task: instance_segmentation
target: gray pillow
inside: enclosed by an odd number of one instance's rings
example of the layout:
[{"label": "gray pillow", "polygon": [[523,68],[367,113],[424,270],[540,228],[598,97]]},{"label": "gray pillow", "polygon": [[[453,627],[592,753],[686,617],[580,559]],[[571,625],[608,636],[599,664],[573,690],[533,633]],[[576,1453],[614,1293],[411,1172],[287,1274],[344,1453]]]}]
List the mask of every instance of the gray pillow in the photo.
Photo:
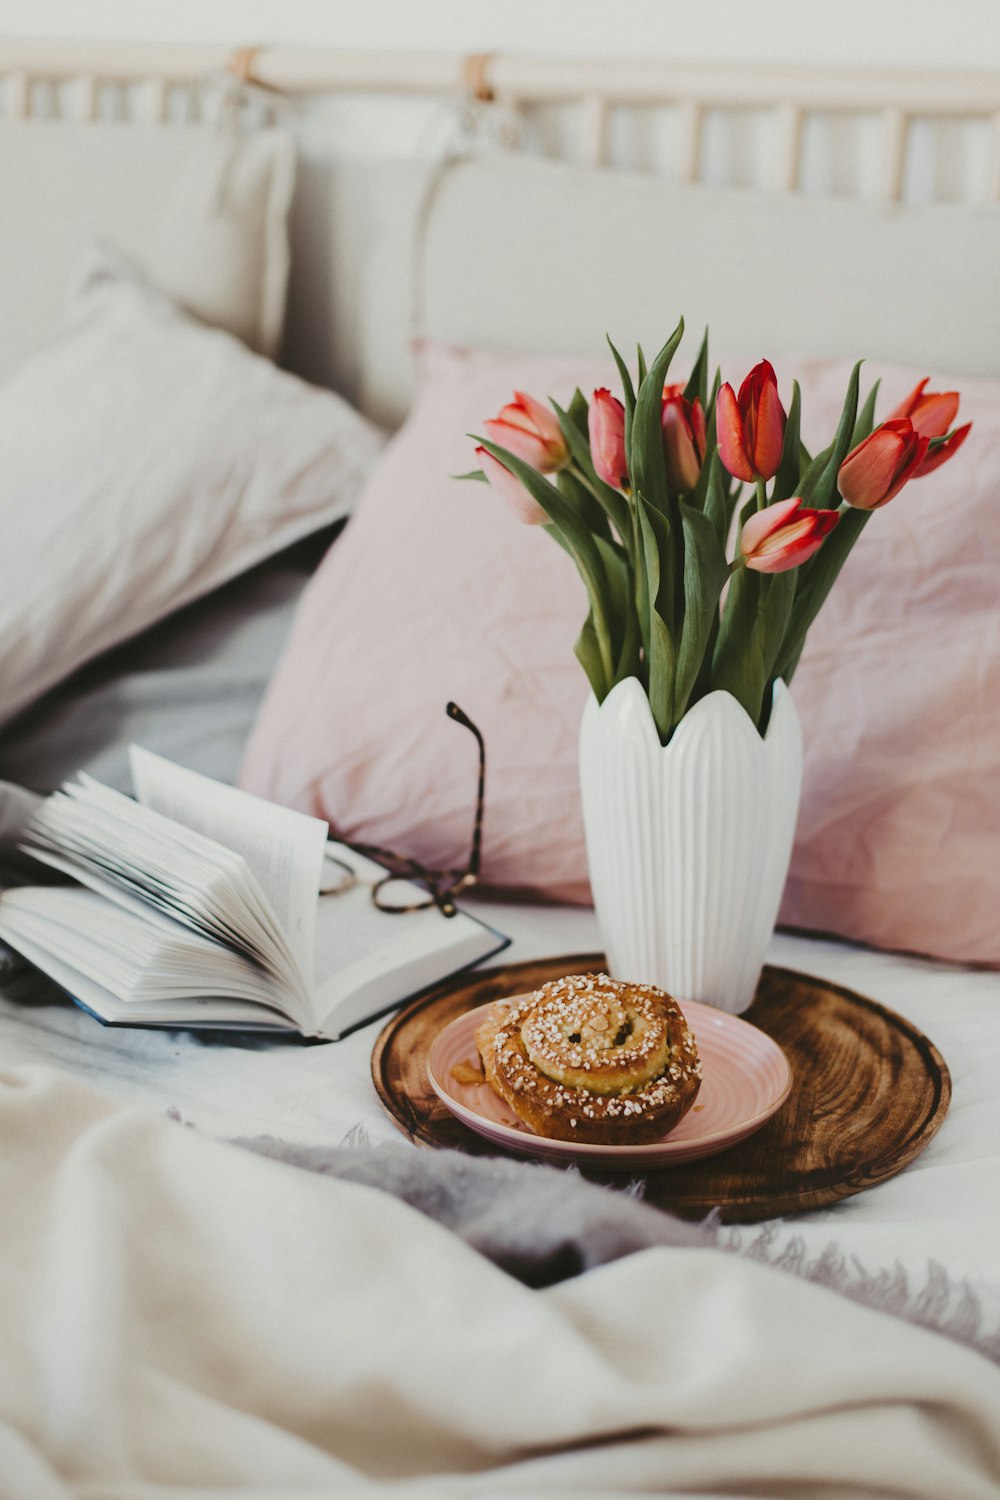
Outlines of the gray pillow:
[{"label": "gray pillow", "polygon": [[288,630],[298,597],[333,534],[329,528],[273,558],[81,668],[0,731],[0,778],[40,792],[50,792],[81,768],[118,789],[130,791],[126,748],[132,740],[202,773],[227,782],[234,779],[258,705]]}]

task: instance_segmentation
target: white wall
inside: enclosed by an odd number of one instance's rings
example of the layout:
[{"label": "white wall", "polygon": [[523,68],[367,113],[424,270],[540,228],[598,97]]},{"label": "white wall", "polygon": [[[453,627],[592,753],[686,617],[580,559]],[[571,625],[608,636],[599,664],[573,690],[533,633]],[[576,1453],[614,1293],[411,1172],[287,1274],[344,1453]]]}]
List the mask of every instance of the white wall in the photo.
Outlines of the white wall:
[{"label": "white wall", "polygon": [[270,42],[353,49],[486,50],[573,55],[659,56],[764,62],[863,63],[915,66],[1000,67],[1000,4],[993,0],[861,0],[0,0],[0,36],[166,41],[242,45]]}]

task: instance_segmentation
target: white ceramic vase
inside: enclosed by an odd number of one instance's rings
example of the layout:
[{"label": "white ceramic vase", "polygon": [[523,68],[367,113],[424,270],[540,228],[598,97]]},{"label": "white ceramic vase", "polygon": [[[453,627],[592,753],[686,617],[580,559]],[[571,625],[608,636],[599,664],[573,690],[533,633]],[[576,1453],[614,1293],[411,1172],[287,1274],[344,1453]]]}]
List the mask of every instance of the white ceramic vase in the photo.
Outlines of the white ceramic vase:
[{"label": "white ceramic vase", "polygon": [[738,1015],[751,1004],[774,926],[791,856],[801,786],[802,746],[798,717],[785,684],[776,682],[767,731],[763,739],[742,706],[728,692],[716,691],[699,700],[682,720],[666,747],[661,746],[643,687],[635,677],[616,684],[600,707],[592,695],[583,714],[580,744],[580,777],[589,871],[598,919],[613,976],[660,985],[679,1000],[696,1000]]}]

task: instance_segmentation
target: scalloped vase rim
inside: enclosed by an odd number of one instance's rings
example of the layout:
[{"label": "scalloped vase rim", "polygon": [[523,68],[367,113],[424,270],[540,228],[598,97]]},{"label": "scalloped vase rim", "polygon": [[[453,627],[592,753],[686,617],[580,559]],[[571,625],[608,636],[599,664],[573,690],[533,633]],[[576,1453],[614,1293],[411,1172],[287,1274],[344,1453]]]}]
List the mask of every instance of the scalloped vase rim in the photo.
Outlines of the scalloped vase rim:
[{"label": "scalloped vase rim", "polygon": [[[685,726],[695,724],[698,718],[718,713],[732,715],[734,723],[749,727],[757,741],[764,746],[768,741],[779,714],[778,705],[787,700],[791,706],[790,690],[782,678],[774,680],[772,698],[772,711],[765,731],[762,736],[745,708],[733,694],[723,689],[712,690],[692,705],[678,722],[668,743],[659,747],[668,751],[675,743],[679,734],[685,732]],[[644,708],[643,721],[659,744],[659,736],[654,723],[647,693],[637,677],[630,676],[615,683],[599,705],[592,691],[587,705],[590,712],[606,716],[619,704],[613,700],[625,699],[632,707],[640,698]],[[635,712],[643,713],[642,709],[635,708]]]}]

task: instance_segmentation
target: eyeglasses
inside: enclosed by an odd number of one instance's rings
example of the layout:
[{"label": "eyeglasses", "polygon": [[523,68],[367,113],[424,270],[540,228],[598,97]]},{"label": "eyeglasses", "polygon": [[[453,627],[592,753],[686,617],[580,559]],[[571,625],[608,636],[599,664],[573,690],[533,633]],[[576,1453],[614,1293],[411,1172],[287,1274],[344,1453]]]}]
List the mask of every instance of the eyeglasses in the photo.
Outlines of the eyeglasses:
[{"label": "eyeglasses", "polygon": [[[480,730],[458,705],[450,701],[445,709],[448,717],[467,728],[476,738],[479,756],[478,783],[471,847],[467,864],[459,869],[431,870],[416,860],[380,846],[357,842],[347,843],[351,850],[385,867],[386,871],[371,887],[372,901],[379,910],[391,914],[401,914],[437,906],[445,917],[456,915],[455,896],[477,883],[480,871],[485,782],[485,744]],[[357,873],[343,860],[330,856],[328,862],[339,866],[346,872],[343,880],[321,887],[320,895],[337,895],[349,889],[357,882]],[[426,895],[416,899],[412,888],[414,884],[424,887]]]}]

